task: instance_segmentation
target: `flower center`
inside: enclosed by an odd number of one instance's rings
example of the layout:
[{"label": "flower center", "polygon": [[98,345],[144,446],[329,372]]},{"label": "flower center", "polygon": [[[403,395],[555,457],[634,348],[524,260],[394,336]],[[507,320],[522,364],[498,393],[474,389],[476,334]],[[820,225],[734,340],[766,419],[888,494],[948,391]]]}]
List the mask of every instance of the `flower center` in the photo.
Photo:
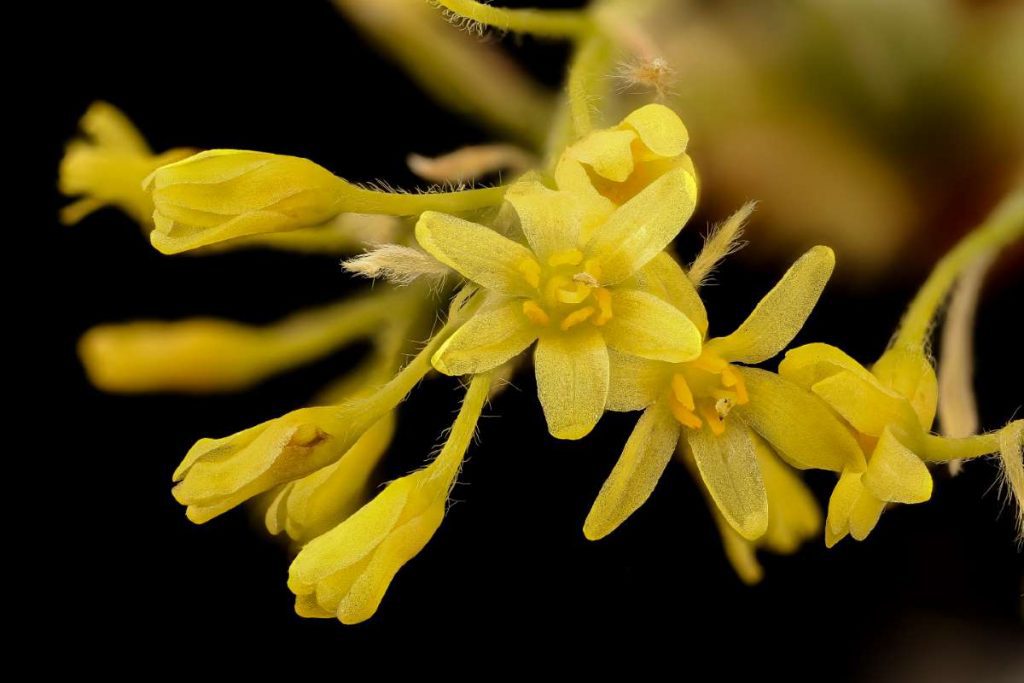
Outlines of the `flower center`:
[{"label": "flower center", "polygon": [[552,253],[543,265],[532,259],[525,260],[519,264],[519,271],[527,282],[537,290],[537,296],[523,302],[522,311],[534,323],[540,326],[557,325],[563,332],[586,322],[600,326],[612,318],[612,298],[609,290],[600,286],[601,268],[594,259],[585,260],[582,252],[575,248]]},{"label": "flower center", "polygon": [[706,348],[697,359],[677,366],[672,378],[668,404],[673,414],[682,425],[691,429],[701,429],[705,421],[716,436],[725,432],[724,420],[734,406],[748,403],[749,397],[742,378],[735,368]]}]

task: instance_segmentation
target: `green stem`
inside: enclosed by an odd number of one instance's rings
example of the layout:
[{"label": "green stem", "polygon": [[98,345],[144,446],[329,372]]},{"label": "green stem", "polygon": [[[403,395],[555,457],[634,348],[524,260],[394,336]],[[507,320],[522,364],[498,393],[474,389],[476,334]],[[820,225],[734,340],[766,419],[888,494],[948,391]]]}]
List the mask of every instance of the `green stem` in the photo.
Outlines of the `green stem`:
[{"label": "green stem", "polygon": [[951,438],[928,434],[924,435],[924,441],[921,449],[915,452],[926,462],[939,463],[960,459],[970,459],[992,454],[999,451],[999,432],[993,432],[984,434],[958,438]]},{"label": "green stem", "polygon": [[438,477],[449,480],[449,488],[454,482],[466,452],[473,439],[478,422],[488,398],[494,374],[489,372],[473,376],[459,412],[452,426],[441,452],[429,467],[432,478]]},{"label": "green stem", "polygon": [[912,349],[924,348],[938,310],[963,270],[981,256],[996,252],[1024,235],[1024,190],[1017,189],[997,206],[984,223],[966,236],[944,257],[940,260],[908,308],[894,342],[894,346]]},{"label": "green stem", "polygon": [[552,38],[578,38],[589,32],[592,28],[590,17],[583,11],[575,10],[511,9],[493,7],[474,0],[434,0],[442,7],[459,16],[482,25],[490,26],[505,31],[531,34],[536,36]]},{"label": "green stem", "polygon": [[341,211],[348,212],[405,216],[417,215],[425,211],[436,211],[446,213],[461,213],[500,204],[507,188],[500,186],[451,192],[418,193],[385,192],[365,188],[345,182],[339,201]]}]

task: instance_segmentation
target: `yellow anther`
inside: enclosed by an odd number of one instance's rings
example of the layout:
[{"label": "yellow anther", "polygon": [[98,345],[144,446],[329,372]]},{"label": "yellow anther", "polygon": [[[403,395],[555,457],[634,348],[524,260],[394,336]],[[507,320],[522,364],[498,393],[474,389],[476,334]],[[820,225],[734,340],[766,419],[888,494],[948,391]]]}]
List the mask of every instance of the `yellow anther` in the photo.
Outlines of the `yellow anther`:
[{"label": "yellow anther", "polygon": [[695,410],[695,403],[693,395],[688,383],[683,375],[678,373],[673,375],[671,386],[674,397],[678,403],[690,411]]},{"label": "yellow anther", "polygon": [[544,294],[546,302],[552,304],[559,301],[559,293],[563,288],[572,286],[571,280],[567,276],[561,275],[556,275],[547,280],[544,287]]},{"label": "yellow anther", "polygon": [[720,416],[713,406],[706,405],[702,404],[700,407],[700,412],[704,417],[710,427],[713,434],[717,436],[723,434],[725,430],[725,426]]},{"label": "yellow anther", "polygon": [[672,412],[677,421],[684,426],[693,429],[700,429],[703,424],[702,420],[690,410],[681,405],[676,401],[669,401],[669,405]]},{"label": "yellow anther", "polygon": [[591,294],[591,289],[585,284],[576,282],[572,288],[563,288],[558,290],[557,294],[557,298],[561,303],[576,304],[581,303]]},{"label": "yellow anther", "polygon": [[613,317],[612,302],[612,296],[609,290],[602,288],[597,288],[592,292],[598,306],[599,312],[598,317],[594,320],[594,324],[599,326],[605,324]]},{"label": "yellow anther", "polygon": [[721,372],[723,386],[732,388],[736,395],[736,403],[740,405],[748,403],[749,397],[742,376],[732,367],[728,365]]},{"label": "yellow anther", "polygon": [[522,308],[523,312],[530,321],[538,325],[545,326],[550,323],[550,317],[539,304],[532,300],[523,301]]},{"label": "yellow anther", "polygon": [[537,262],[532,259],[524,259],[518,263],[517,268],[527,282],[531,287],[539,288],[540,284],[541,267]]},{"label": "yellow anther", "polygon": [[563,331],[566,331],[590,318],[596,311],[594,307],[588,306],[576,310],[572,312],[563,319],[560,326]]},{"label": "yellow anther", "polygon": [[565,265],[577,265],[583,261],[583,253],[577,249],[568,249],[555,252],[548,257],[548,265],[554,267]]}]

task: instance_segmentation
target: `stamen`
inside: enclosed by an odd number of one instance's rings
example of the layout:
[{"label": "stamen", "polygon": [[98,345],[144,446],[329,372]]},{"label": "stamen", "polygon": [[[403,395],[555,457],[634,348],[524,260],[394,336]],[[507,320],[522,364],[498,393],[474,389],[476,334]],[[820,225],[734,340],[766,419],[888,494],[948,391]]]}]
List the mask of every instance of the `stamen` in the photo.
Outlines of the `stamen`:
[{"label": "stamen", "polygon": [[534,323],[538,325],[545,326],[550,323],[550,317],[539,304],[532,300],[523,301],[522,307],[523,313]]},{"label": "stamen", "polygon": [[563,331],[567,331],[571,328],[589,319],[596,311],[594,307],[588,306],[574,311],[565,317],[561,323],[560,327]]},{"label": "stamen", "polygon": [[702,420],[695,414],[674,400],[669,402],[670,409],[678,422],[684,426],[693,429],[700,429],[703,424]]},{"label": "stamen", "polygon": [[685,378],[682,374],[674,374],[672,379],[671,386],[675,399],[684,407],[692,412],[695,408],[695,401],[691,390]]},{"label": "stamen", "polygon": [[548,265],[554,267],[565,265],[579,265],[583,260],[583,253],[577,249],[568,249],[552,253],[548,259]]},{"label": "stamen", "polygon": [[700,412],[707,421],[710,428],[714,435],[719,436],[723,434],[725,430],[725,426],[717,411],[713,407],[705,405],[700,405]]},{"label": "stamen", "polygon": [[541,267],[537,262],[532,259],[524,259],[517,264],[517,268],[529,285],[535,288],[539,288],[540,284]]},{"label": "stamen", "polygon": [[573,282],[582,283],[592,288],[596,288],[600,287],[600,284],[594,276],[584,271],[576,274],[573,277]]},{"label": "stamen", "polygon": [[594,320],[594,324],[598,326],[604,325],[613,317],[612,304],[612,297],[610,291],[603,288],[593,289],[593,295],[598,305],[599,311],[598,317]]},{"label": "stamen", "polygon": [[557,294],[557,298],[560,302],[570,304],[577,304],[583,302],[591,294],[591,288],[585,284],[577,282],[574,288],[570,289],[563,288],[558,290]]}]

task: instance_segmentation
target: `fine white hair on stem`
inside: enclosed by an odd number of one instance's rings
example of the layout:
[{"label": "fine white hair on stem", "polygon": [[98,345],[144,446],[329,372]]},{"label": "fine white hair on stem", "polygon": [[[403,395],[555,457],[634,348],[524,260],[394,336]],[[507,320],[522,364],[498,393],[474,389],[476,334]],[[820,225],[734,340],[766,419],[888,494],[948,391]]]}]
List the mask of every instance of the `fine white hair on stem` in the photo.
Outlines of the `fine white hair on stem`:
[{"label": "fine white hair on stem", "polygon": [[341,266],[347,272],[372,279],[382,278],[394,284],[402,286],[407,285],[423,277],[435,281],[443,281],[450,270],[428,254],[413,247],[391,244],[374,246],[363,254],[341,262]]},{"label": "fine white hair on stem", "polygon": [[705,238],[704,245],[701,251],[688,269],[688,275],[695,287],[699,287],[707,282],[709,276],[723,259],[743,247],[745,243],[741,239],[746,222],[756,207],[756,202],[750,201],[745,204],[725,221],[712,229]]},{"label": "fine white hair on stem", "polygon": [[1003,491],[1007,499],[1014,507],[1018,543],[1024,544],[1024,420],[1015,420],[999,431],[1000,458],[1002,486]]},{"label": "fine white hair on stem", "polygon": [[[949,437],[965,437],[977,433],[979,423],[973,381],[973,337],[976,313],[984,279],[994,259],[994,253],[987,253],[977,258],[962,274],[951,297],[942,331],[940,360],[938,366],[939,396],[938,407],[942,434]],[[949,462],[950,474],[957,475],[963,465],[960,459]]]}]

